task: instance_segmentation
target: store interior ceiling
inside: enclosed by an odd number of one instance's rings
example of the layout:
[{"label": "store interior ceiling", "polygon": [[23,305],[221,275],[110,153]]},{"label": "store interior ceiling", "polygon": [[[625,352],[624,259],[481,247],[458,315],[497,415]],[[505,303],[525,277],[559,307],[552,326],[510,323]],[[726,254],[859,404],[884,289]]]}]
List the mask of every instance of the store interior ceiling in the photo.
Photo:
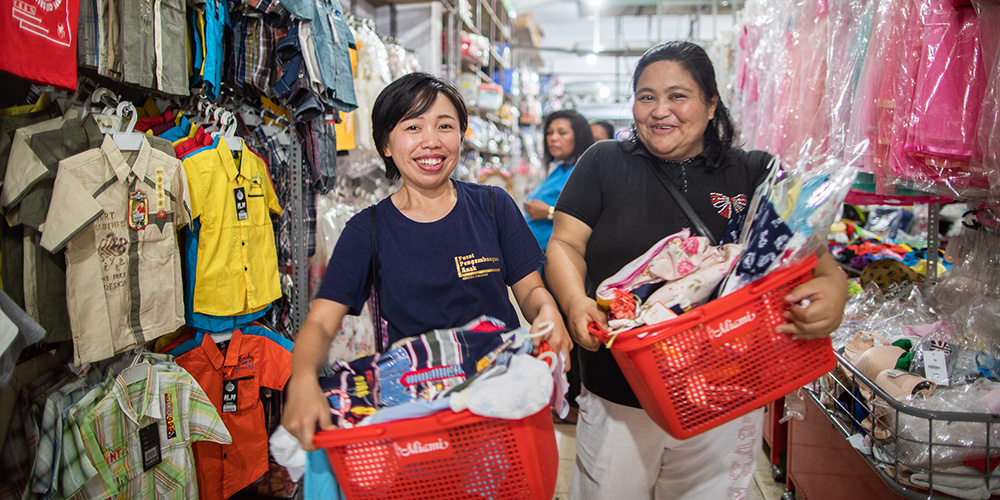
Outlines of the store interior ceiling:
[{"label": "store interior ceiling", "polygon": [[625,122],[631,119],[631,92],[630,79],[635,63],[645,50],[661,41],[683,39],[704,44],[731,36],[744,0],[513,0],[513,6],[518,18],[518,26],[538,26],[533,40],[528,30],[515,29],[514,61],[538,67],[541,75],[557,77],[563,93],[562,107],[574,107],[589,119],[604,119]]}]

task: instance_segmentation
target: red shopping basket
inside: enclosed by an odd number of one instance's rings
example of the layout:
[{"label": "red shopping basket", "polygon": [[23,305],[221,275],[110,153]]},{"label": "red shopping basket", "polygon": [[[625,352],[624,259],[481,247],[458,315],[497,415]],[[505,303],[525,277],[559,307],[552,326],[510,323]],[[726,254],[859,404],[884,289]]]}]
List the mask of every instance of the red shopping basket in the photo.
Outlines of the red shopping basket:
[{"label": "red shopping basket", "polygon": [[341,487],[349,500],[374,499],[386,500],[393,499],[551,499],[554,493],[558,468],[558,453],[550,410],[547,406],[537,414],[518,420],[479,417],[467,411],[456,413],[449,410],[425,417],[347,429],[317,432],[313,444],[325,449]]},{"label": "red shopping basket", "polygon": [[[811,256],[796,264],[775,272],[727,296],[719,298],[668,321],[622,332],[614,338],[610,350],[647,414],[661,427],[676,438],[685,439],[730,421],[789,393],[833,369],[837,363],[829,338],[809,340],[793,340],[790,336],[775,332],[775,326],[784,322],[783,313],[790,307],[783,299],[794,287],[810,278],[817,257]],[[590,331],[606,343],[613,337],[594,323]]]}]

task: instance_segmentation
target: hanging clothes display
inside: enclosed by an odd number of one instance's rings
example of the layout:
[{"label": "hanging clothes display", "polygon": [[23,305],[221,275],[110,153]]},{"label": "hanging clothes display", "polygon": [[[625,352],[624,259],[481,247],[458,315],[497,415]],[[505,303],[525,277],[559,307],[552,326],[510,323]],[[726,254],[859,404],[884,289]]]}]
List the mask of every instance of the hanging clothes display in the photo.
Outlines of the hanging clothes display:
[{"label": "hanging clothes display", "polygon": [[[798,161],[806,138],[813,138],[812,148],[844,157],[864,140],[869,140],[869,152],[861,158],[865,171],[874,174],[877,195],[892,196],[897,185],[951,197],[982,196],[993,188],[991,169],[985,169],[984,151],[994,142],[984,129],[992,130],[992,120],[980,120],[981,113],[992,106],[997,69],[982,48],[991,46],[983,35],[1000,29],[1000,20],[987,2],[980,6],[935,0],[884,0],[875,2],[808,2],[787,10],[780,2],[754,2],[747,6],[747,20],[740,42],[740,65],[735,86],[741,91],[737,114],[747,120],[743,128],[748,147],[770,150],[785,160]],[[818,38],[826,43],[806,42]]]}]

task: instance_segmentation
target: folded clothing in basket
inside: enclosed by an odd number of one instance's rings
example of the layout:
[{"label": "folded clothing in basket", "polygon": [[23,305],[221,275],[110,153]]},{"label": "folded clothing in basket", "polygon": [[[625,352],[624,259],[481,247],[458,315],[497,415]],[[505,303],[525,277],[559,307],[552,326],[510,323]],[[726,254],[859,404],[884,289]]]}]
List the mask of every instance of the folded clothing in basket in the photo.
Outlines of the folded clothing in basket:
[{"label": "folded clothing in basket", "polygon": [[[597,302],[601,307],[613,310],[611,328],[655,323],[670,318],[657,313],[656,303],[667,307],[683,301],[689,310],[708,301],[717,285],[730,270],[742,251],[740,245],[726,244],[718,247],[712,246],[707,238],[700,236],[692,236],[689,229],[684,229],[657,242],[645,253],[602,282],[596,291]],[[623,306],[619,303],[623,300],[634,302]]]},{"label": "folded clothing in basket", "polygon": [[366,356],[350,362],[338,362],[332,368],[333,374],[320,378],[320,385],[328,399],[335,424],[342,428],[355,426],[380,409],[419,400],[435,400],[464,385],[470,377],[494,365],[506,366],[513,355],[531,350],[531,343],[517,336],[497,319],[484,316],[458,328],[446,330],[435,330],[416,337],[400,340],[381,355]]}]

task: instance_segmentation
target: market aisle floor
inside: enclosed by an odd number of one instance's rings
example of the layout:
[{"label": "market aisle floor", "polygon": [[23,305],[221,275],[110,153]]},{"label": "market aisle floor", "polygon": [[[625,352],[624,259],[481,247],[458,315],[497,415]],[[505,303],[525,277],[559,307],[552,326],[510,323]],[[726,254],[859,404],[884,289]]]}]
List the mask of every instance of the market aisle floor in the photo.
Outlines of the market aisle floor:
[{"label": "market aisle floor", "polygon": [[[575,426],[570,424],[555,424],[556,434],[560,460],[556,489],[553,500],[568,500],[571,475],[574,467],[575,453]],[[771,476],[770,464],[762,449],[758,451],[758,459],[750,494],[746,500],[779,500],[784,492],[784,484],[774,482]]]}]

